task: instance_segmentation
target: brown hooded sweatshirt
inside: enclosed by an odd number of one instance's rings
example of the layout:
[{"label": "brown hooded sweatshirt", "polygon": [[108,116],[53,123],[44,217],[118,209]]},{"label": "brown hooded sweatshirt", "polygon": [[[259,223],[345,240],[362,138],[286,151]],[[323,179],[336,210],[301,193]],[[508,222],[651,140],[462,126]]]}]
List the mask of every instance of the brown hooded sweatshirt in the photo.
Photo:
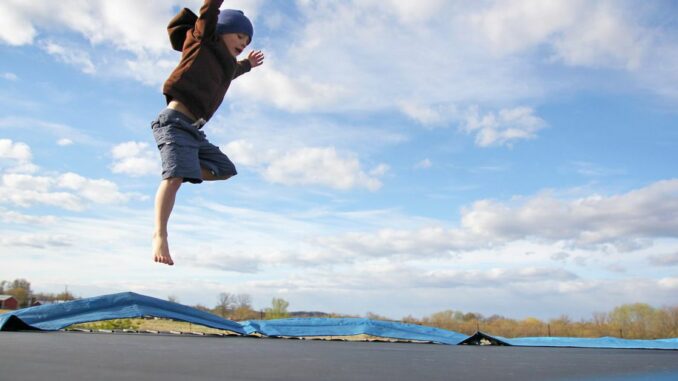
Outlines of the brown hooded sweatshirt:
[{"label": "brown hooded sweatshirt", "polygon": [[184,104],[195,117],[209,120],[220,106],[232,80],[242,74],[251,70],[251,63],[247,60],[237,61],[228,51],[224,44],[216,33],[216,28],[219,10],[223,0],[206,0],[200,10],[200,16],[196,17],[190,10],[185,9],[174,18],[168,26],[168,32],[174,49],[183,51],[180,62],[164,83],[163,92],[168,103],[172,100],[177,100]]}]

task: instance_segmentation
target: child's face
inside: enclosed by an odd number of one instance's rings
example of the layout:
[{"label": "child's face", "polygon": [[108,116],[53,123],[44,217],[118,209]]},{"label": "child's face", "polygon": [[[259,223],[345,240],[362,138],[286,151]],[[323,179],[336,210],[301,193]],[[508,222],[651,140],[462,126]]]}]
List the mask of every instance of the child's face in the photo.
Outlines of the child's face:
[{"label": "child's face", "polygon": [[226,33],[221,36],[222,40],[230,54],[234,57],[237,57],[249,44],[249,36],[245,34],[239,33]]}]

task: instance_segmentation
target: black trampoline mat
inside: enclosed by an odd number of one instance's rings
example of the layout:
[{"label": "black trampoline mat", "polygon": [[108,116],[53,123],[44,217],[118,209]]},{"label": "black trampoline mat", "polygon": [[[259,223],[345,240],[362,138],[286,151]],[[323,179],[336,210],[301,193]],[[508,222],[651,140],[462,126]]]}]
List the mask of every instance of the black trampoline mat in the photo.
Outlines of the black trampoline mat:
[{"label": "black trampoline mat", "polygon": [[296,381],[325,380],[475,380],[678,380],[678,351],[663,350],[459,346],[424,344],[268,339],[240,337],[210,337],[114,333],[36,332],[0,332],[0,380],[157,380],[161,381],[188,380],[292,380]]}]

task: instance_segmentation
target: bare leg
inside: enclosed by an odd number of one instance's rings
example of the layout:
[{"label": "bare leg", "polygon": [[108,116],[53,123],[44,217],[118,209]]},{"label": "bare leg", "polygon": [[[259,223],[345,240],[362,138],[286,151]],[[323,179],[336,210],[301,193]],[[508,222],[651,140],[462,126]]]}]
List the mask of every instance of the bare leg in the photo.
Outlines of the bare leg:
[{"label": "bare leg", "polygon": [[155,205],[155,229],[153,237],[153,245],[154,261],[170,265],[174,264],[169,251],[167,227],[168,221],[174,205],[177,193],[182,183],[183,178],[171,178],[161,181],[156,194]]}]

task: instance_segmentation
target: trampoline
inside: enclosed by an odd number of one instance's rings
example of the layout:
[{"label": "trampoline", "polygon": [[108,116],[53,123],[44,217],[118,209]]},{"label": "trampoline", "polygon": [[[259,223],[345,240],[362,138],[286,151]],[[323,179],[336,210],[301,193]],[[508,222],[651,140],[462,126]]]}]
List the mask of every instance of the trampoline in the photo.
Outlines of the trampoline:
[{"label": "trampoline", "polygon": [[8,380],[39,380],[56,379],[79,380],[156,380],[160,381],[199,380],[368,380],[372,381],[439,380],[641,380],[665,381],[678,379],[678,351],[654,350],[487,346],[464,346],[400,343],[299,340],[240,337],[209,337],[115,333],[32,332],[0,332],[0,378]]},{"label": "trampoline", "polygon": [[[471,336],[430,327],[365,319],[286,319],[267,321],[234,322],[189,307],[134,293],[119,293],[60,304],[34,307],[0,315],[0,351],[0,379],[32,380],[57,379],[128,380],[376,380],[649,380],[678,380],[678,339],[652,340],[625,340],[613,338],[582,339],[570,338],[521,338],[511,339],[490,336],[479,332]],[[143,316],[164,317],[229,330],[233,336],[204,336],[115,332],[111,333],[64,332],[59,330],[80,322]],[[362,334],[413,341],[408,343],[310,340],[318,336],[346,336]]]}]

